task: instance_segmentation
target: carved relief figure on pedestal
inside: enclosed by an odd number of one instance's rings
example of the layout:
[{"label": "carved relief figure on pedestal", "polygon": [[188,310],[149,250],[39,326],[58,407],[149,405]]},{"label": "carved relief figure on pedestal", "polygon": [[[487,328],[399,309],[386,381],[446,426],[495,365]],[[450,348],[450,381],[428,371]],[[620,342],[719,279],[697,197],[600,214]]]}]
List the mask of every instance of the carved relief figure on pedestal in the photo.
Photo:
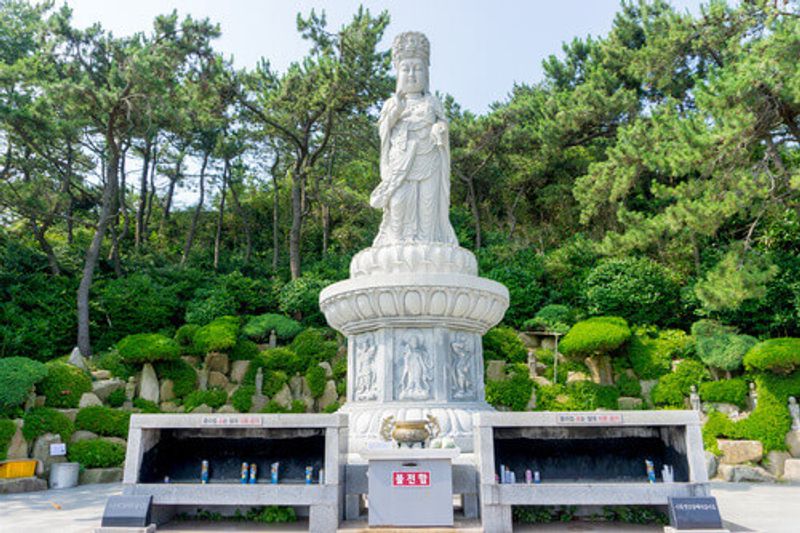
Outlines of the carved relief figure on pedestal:
[{"label": "carved relief figure on pedestal", "polygon": [[473,374],[473,358],[474,352],[472,340],[463,332],[458,332],[450,346],[452,351],[450,359],[450,394],[452,398],[458,399],[473,398],[475,393]]},{"label": "carved relief figure on pedestal", "polygon": [[371,206],[383,210],[383,218],[373,246],[410,242],[437,242],[457,245],[455,234],[449,220],[450,190],[450,161],[448,127],[441,102],[428,91],[430,46],[427,38],[419,32],[406,32],[397,36],[393,42],[392,58],[398,74],[396,93],[385,102],[379,117],[379,133],[381,142],[380,183],[372,193],[370,200]]},{"label": "carved relief figure on pedestal", "polygon": [[377,375],[375,365],[375,359],[377,351],[377,347],[374,341],[372,333],[367,333],[356,341],[355,359],[357,368],[356,381],[355,399],[361,401],[376,400],[378,397],[378,388]]},{"label": "carved relief figure on pedestal", "polygon": [[398,385],[398,399],[403,400],[422,400],[430,398],[433,365],[426,347],[417,334],[409,334],[401,344],[400,357],[399,361],[401,370]]}]

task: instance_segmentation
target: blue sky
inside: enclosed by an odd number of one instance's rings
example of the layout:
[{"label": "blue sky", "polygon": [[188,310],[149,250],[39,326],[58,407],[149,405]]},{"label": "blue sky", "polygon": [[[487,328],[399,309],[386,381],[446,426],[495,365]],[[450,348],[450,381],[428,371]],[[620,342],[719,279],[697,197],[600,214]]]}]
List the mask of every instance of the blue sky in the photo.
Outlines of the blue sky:
[{"label": "blue sky", "polygon": [[[307,14],[312,8],[326,12],[330,28],[335,29],[346,23],[361,3],[374,13],[388,9],[392,20],[383,43],[387,49],[395,33],[410,30],[423,31],[431,40],[431,89],[452,94],[463,107],[478,113],[485,112],[492,102],[504,100],[515,83],[535,83],[542,78],[541,61],[550,55],[560,53],[562,43],[578,36],[602,36],[608,32],[619,6],[619,0],[387,0],[373,1],[341,0],[137,0],[133,1],[105,0],[69,0],[68,4],[73,8],[75,25],[84,27],[96,22],[118,35],[125,35],[150,28],[154,16],[176,9],[182,15],[189,14],[198,18],[207,17],[221,26],[222,37],[215,42],[216,48],[233,59],[237,67],[251,67],[262,57],[267,57],[276,68],[282,69],[305,54],[308,45],[297,35],[295,20],[298,11]],[[681,11],[699,12],[700,0],[672,0],[671,4]]]}]

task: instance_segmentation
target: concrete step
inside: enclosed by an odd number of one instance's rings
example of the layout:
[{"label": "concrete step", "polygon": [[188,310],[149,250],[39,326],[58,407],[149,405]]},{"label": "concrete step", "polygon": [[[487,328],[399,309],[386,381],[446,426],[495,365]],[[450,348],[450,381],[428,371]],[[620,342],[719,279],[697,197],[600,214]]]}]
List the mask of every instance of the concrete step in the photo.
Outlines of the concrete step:
[{"label": "concrete step", "polygon": [[345,521],[341,523],[338,532],[349,533],[375,532],[386,533],[483,533],[484,530],[481,524],[480,520],[456,520],[452,528],[446,527],[388,527],[384,526],[371,528],[366,520],[351,521]]}]

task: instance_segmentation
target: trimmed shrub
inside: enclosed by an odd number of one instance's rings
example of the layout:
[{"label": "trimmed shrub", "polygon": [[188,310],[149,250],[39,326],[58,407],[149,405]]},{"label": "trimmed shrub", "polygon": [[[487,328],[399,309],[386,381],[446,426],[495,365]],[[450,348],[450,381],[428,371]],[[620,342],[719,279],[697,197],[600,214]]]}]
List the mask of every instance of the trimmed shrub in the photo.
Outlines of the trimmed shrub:
[{"label": "trimmed shrub", "polygon": [[628,357],[635,373],[642,379],[656,379],[670,372],[672,359],[685,357],[692,347],[692,338],[680,330],[663,330],[659,331],[654,328],[636,327],[628,345]]},{"label": "trimmed shrub", "polygon": [[271,399],[261,411],[261,413],[277,414],[286,413],[293,413],[297,414],[305,412],[305,404],[300,400],[294,400],[288,409],[284,407],[276,401],[272,400]]},{"label": "trimmed shrub", "polygon": [[651,397],[655,405],[665,407],[684,408],[684,398],[689,395],[692,384],[698,386],[703,382],[707,381],[711,378],[708,370],[699,362],[692,360],[684,360],[679,364],[673,373],[661,377],[651,392]]},{"label": "trimmed shrub", "polygon": [[229,356],[231,361],[240,360],[251,360],[260,353],[259,347],[255,342],[245,339],[239,339],[230,352]]},{"label": "trimmed shrub", "polygon": [[672,273],[662,266],[649,259],[628,257],[603,261],[590,272],[586,279],[586,297],[590,313],[619,316],[635,324],[665,324],[673,322],[680,311],[680,287]]},{"label": "trimmed shrub", "polygon": [[626,321],[622,318],[610,316],[594,317],[577,323],[572,327],[559,344],[559,351],[567,356],[576,357],[609,354],[624,344],[631,337],[631,331]]},{"label": "trimmed shrub", "polygon": [[136,364],[151,363],[159,361],[172,360],[179,358],[181,351],[179,345],[172,339],[160,334],[153,334],[142,333],[138,334],[130,335],[120,341],[117,346],[122,362],[132,364]]},{"label": "trimmed shrub", "polygon": [[701,320],[694,323],[691,330],[695,339],[697,356],[708,366],[730,372],[740,368],[744,357],[748,350],[758,342],[756,338],[746,335],[737,335],[734,328],[722,325],[710,320]]},{"label": "trimmed shrub", "polygon": [[327,381],[326,377],[325,370],[319,366],[311,366],[306,372],[305,376],[308,386],[313,398],[319,398],[323,395]]},{"label": "trimmed shrub", "polygon": [[502,360],[512,363],[527,363],[527,351],[524,345],[517,335],[516,331],[510,327],[500,326],[489,330],[483,338],[483,351],[485,360]]},{"label": "trimmed shrub", "polygon": [[526,320],[523,324],[523,328],[527,330],[539,330],[565,334],[575,322],[575,314],[567,305],[552,304],[544,307],[537,312],[533,319]]},{"label": "trimmed shrub", "polygon": [[106,402],[110,406],[114,408],[118,408],[122,406],[126,399],[125,390],[122,388],[114,390],[107,398]]},{"label": "trimmed shrub", "polygon": [[190,412],[200,405],[204,404],[212,408],[218,408],[224,405],[228,398],[226,391],[221,389],[211,389],[203,391],[201,390],[194,391],[186,397],[183,404],[185,408],[186,412]]},{"label": "trimmed shrub", "polygon": [[291,350],[287,348],[275,348],[266,350],[260,353],[252,360],[246,377],[247,383],[253,382],[258,368],[262,367],[266,370],[270,370],[274,371],[279,370],[291,375],[297,372],[304,371],[306,367],[297,355]]},{"label": "trimmed shrub", "polygon": [[76,442],[68,446],[68,450],[67,454],[69,461],[80,463],[85,468],[105,468],[121,466],[125,458],[125,448],[119,444],[99,439]]},{"label": "trimmed shrub", "polygon": [[239,329],[239,319],[234,316],[224,316],[214,320],[196,331],[193,340],[193,349],[198,353],[221,352],[228,352],[234,347],[238,339]]},{"label": "trimmed shrub", "polygon": [[195,390],[197,386],[197,374],[194,368],[188,363],[181,359],[170,361],[165,361],[155,364],[156,375],[162,380],[168,379],[173,381],[173,392],[177,398],[183,398]]},{"label": "trimmed shrub", "polygon": [[486,398],[489,403],[497,407],[505,407],[513,411],[524,411],[530,399],[533,389],[533,383],[528,374],[527,366],[523,364],[512,365],[510,372],[510,378],[504,381],[488,381],[486,384]]},{"label": "trimmed shrub", "polygon": [[339,381],[346,377],[347,373],[347,357],[342,357],[334,363],[332,368],[333,376],[336,381]]},{"label": "trimmed shrub", "polygon": [[748,386],[746,381],[742,378],[735,378],[726,380],[705,382],[700,384],[698,391],[701,399],[705,402],[720,403],[728,403],[736,405],[743,409],[747,407]]},{"label": "trimmed shrub", "polygon": [[137,366],[123,362],[119,353],[116,349],[112,349],[100,355],[97,361],[97,367],[111,372],[113,376],[126,380],[133,376],[137,373]]},{"label": "trimmed shrub", "polygon": [[600,385],[590,381],[577,381],[567,385],[566,389],[569,399],[567,406],[570,410],[586,410],[590,411],[600,408],[610,410],[615,410],[619,407],[617,401],[620,395],[620,393],[617,387],[608,385]]},{"label": "trimmed shrub", "polygon": [[67,442],[74,431],[74,424],[66,415],[54,409],[45,407],[39,407],[29,410],[24,416],[23,435],[27,441],[31,442],[36,438],[46,433],[59,434],[64,442]]},{"label": "trimmed shrub", "polygon": [[47,368],[44,364],[25,357],[10,357],[0,359],[0,411],[19,406],[26,401],[33,386],[47,376]]},{"label": "trimmed shrub", "polygon": [[641,394],[641,386],[639,380],[632,377],[627,374],[623,373],[616,380],[615,384],[621,396],[632,397],[639,397]]},{"label": "trimmed shrub", "polygon": [[9,419],[0,419],[0,461],[6,460],[7,456],[8,448],[12,439],[16,432],[17,428],[14,421]]},{"label": "trimmed shrub", "polygon": [[203,353],[198,353],[194,344],[194,336],[201,326],[194,324],[186,324],[177,329],[174,339],[179,345],[181,349],[181,353],[185,355],[202,355]]},{"label": "trimmed shrub", "polygon": [[82,394],[92,390],[91,379],[87,373],[77,367],[61,362],[52,362],[47,364],[47,376],[36,385],[37,391],[46,397],[45,405],[49,407],[74,408],[78,406]]},{"label": "trimmed shrub", "polygon": [[90,431],[102,436],[110,436],[123,438],[127,438],[131,413],[103,406],[90,406],[79,410],[76,416],[75,425],[76,429]]},{"label": "trimmed shrub", "polygon": [[252,407],[252,396],[256,393],[255,386],[249,385],[240,385],[234,392],[231,397],[231,404],[239,413],[248,413]]},{"label": "trimmed shrub", "polygon": [[266,342],[269,338],[271,330],[275,330],[278,340],[285,342],[291,341],[296,336],[303,330],[303,326],[297,321],[285,316],[271,313],[251,317],[241,332],[250,339],[261,342]]},{"label": "trimmed shrub", "polygon": [[745,354],[744,361],[747,370],[769,371],[779,375],[787,375],[792,373],[800,367],[800,338],[792,338],[787,337],[766,340],[755,345]]},{"label": "trimmed shrub", "polygon": [[336,356],[338,349],[338,343],[334,340],[327,340],[323,330],[315,328],[309,328],[296,336],[290,346],[291,350],[301,359],[300,366],[302,367],[297,370],[301,371],[319,362],[332,360]]},{"label": "trimmed shrub", "polygon": [[325,407],[322,411],[323,413],[330,414],[336,412],[341,407],[339,403],[338,402],[334,402]]}]

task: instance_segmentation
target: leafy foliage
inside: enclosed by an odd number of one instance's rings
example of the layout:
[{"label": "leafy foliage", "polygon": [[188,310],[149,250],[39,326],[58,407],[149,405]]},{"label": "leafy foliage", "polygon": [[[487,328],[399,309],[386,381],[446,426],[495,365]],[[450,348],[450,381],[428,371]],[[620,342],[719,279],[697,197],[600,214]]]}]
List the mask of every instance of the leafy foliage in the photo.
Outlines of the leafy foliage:
[{"label": "leafy foliage", "polygon": [[225,390],[217,389],[211,389],[207,390],[196,390],[187,395],[183,402],[186,412],[191,412],[197,407],[203,404],[215,409],[221,407],[226,403],[228,396]]},{"label": "leafy foliage", "polygon": [[523,324],[523,329],[534,330],[541,330],[565,334],[575,322],[575,312],[566,305],[555,304],[551,304],[540,309],[532,319],[526,320]]},{"label": "leafy foliage", "polygon": [[115,409],[103,406],[91,406],[80,409],[76,415],[75,424],[76,429],[90,431],[98,435],[125,438],[128,436],[130,413],[125,411]]},{"label": "leafy foliage", "polygon": [[77,367],[61,362],[56,361],[47,364],[47,376],[36,385],[37,392],[46,397],[45,405],[49,407],[74,408],[78,406],[80,399],[83,393],[92,391],[91,379],[87,373]]},{"label": "leafy foliage", "polygon": [[746,381],[742,378],[733,378],[733,379],[705,382],[700,384],[698,391],[701,399],[705,402],[722,403],[728,403],[736,405],[743,409],[747,407],[748,386]]},{"label": "leafy foliage", "polygon": [[512,363],[523,363],[527,361],[527,351],[524,345],[512,328],[503,326],[499,326],[489,330],[483,337],[484,360],[503,360]]},{"label": "leafy foliage", "polygon": [[624,319],[617,317],[604,317],[595,317],[576,323],[565,336],[559,345],[559,350],[566,355],[572,357],[589,356],[599,354],[610,354],[624,344],[631,337],[631,331]]},{"label": "leafy foliage", "polygon": [[192,366],[181,359],[176,360],[157,362],[154,368],[160,380],[173,380],[173,392],[177,398],[184,398],[196,389],[197,385],[197,374],[195,370]]},{"label": "leafy foliage", "polygon": [[300,364],[302,368],[306,368],[319,362],[332,360],[336,355],[338,348],[338,343],[334,340],[327,339],[323,330],[316,328],[308,328],[294,338],[289,348],[297,355],[300,360]]},{"label": "leafy foliage", "polygon": [[685,357],[692,347],[693,339],[680,330],[664,330],[658,331],[652,328],[636,327],[628,345],[628,355],[632,368],[641,379],[656,379],[670,372],[673,359]]},{"label": "leafy foliage", "polygon": [[26,412],[24,416],[23,435],[27,441],[31,442],[36,438],[46,433],[60,434],[63,442],[67,442],[75,429],[73,422],[64,414],[54,409],[46,407],[37,407]]},{"label": "leafy foliage", "polygon": [[14,421],[9,419],[0,419],[0,461],[4,461],[7,458],[8,448],[17,430],[17,427]]},{"label": "leafy foliage", "polygon": [[757,344],[750,349],[744,357],[745,366],[749,370],[770,371],[776,374],[787,375],[792,373],[800,367],[800,338],[778,338],[767,340]]},{"label": "leafy foliage", "polygon": [[325,370],[319,366],[314,365],[307,369],[305,376],[308,386],[313,398],[320,398],[324,392],[327,380]]},{"label": "leafy foliage", "polygon": [[239,332],[239,319],[234,316],[223,316],[210,322],[196,331],[193,338],[193,342],[194,350],[198,353],[221,352],[228,352],[236,345]]},{"label": "leafy foliage", "polygon": [[71,444],[68,448],[67,455],[69,461],[80,463],[85,468],[107,468],[120,466],[124,462],[125,456],[125,449],[121,444],[106,441],[99,439],[87,440]]},{"label": "leafy foliage", "polygon": [[651,392],[651,397],[655,405],[659,406],[668,407],[680,408],[684,407],[685,397],[689,396],[691,386],[700,386],[702,382],[710,380],[710,375],[707,369],[699,362],[692,360],[685,360],[678,364],[674,372],[661,377],[656,385]]},{"label": "leafy foliage", "polygon": [[268,313],[251,318],[243,328],[242,333],[251,339],[261,342],[268,340],[271,331],[275,330],[278,339],[285,342],[290,341],[303,330],[302,325],[297,321],[279,314]]},{"label": "leafy foliage", "polygon": [[252,397],[256,391],[254,386],[250,385],[240,385],[234,392],[231,397],[231,404],[239,413],[246,413],[250,411],[252,406]]},{"label": "leafy foliage", "polygon": [[736,334],[734,329],[709,320],[701,320],[692,325],[692,334],[695,338],[697,354],[706,365],[728,371],[733,371],[741,368],[744,356],[758,341],[754,337]]},{"label": "leafy foliage", "polygon": [[533,382],[528,375],[527,367],[524,365],[512,365],[509,379],[502,381],[488,381],[486,384],[486,398],[489,403],[497,407],[505,407],[513,411],[524,411],[531,398],[533,390]]},{"label": "leafy foliage", "polygon": [[231,350],[229,355],[230,361],[243,360],[251,360],[260,353],[258,345],[254,342],[246,339],[239,339]]},{"label": "leafy foliage", "polygon": [[47,368],[43,363],[22,357],[0,358],[0,412],[24,404],[33,386],[44,378],[47,374]]},{"label": "leafy foliage", "polygon": [[117,348],[122,362],[132,364],[151,363],[161,361],[176,360],[180,355],[180,348],[176,342],[168,337],[158,334],[152,334],[140,333],[127,336],[118,343]]},{"label": "leafy foliage", "polygon": [[320,278],[312,274],[307,274],[302,277],[292,280],[281,289],[278,296],[279,307],[282,312],[300,319],[305,323],[322,325],[325,321],[319,309],[319,294],[324,287],[331,284],[332,280]]}]

